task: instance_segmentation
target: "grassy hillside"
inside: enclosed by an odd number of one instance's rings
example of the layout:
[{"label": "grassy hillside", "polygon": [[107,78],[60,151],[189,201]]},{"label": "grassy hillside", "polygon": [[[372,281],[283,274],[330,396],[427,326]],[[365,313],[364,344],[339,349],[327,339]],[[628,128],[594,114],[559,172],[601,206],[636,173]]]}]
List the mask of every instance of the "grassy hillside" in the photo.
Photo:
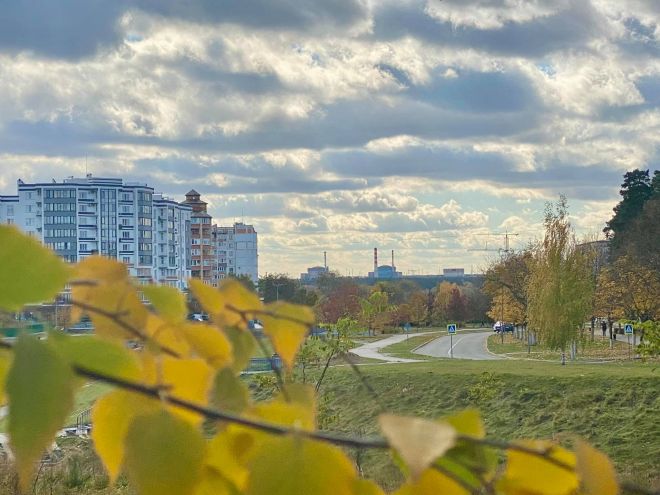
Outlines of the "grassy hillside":
[{"label": "grassy hillside", "polygon": [[[490,437],[506,439],[521,438],[552,438],[569,443],[574,434],[578,434],[592,442],[612,457],[622,477],[649,486],[660,487],[656,461],[660,455],[660,369],[656,369],[657,364],[631,363],[599,365],[572,365],[563,367],[555,363],[508,361],[481,362],[457,360],[435,360],[416,364],[365,366],[360,368],[378,395],[378,401],[370,397],[358,380],[348,369],[334,368],[323,387],[328,399],[328,413],[335,420],[330,429],[354,433],[376,433],[375,420],[381,407],[387,410],[433,418],[468,407],[481,409]],[[382,453],[367,452],[362,455],[364,472],[367,476],[377,478],[393,488],[399,481],[398,473]]]}]

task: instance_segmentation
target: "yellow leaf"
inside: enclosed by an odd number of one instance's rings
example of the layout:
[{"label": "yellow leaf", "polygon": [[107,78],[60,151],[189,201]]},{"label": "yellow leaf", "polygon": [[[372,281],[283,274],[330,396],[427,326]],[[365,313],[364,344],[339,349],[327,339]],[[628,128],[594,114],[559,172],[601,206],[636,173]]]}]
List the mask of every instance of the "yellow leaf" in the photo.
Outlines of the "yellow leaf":
[{"label": "yellow leaf", "polygon": [[478,410],[474,409],[467,409],[443,418],[441,419],[450,424],[458,433],[476,438],[485,438],[485,429]]},{"label": "yellow leaf", "polygon": [[236,373],[239,373],[246,368],[257,345],[255,338],[250,332],[245,331],[232,327],[227,327],[222,330],[229,340],[233,351],[233,361],[230,368]]},{"label": "yellow leaf", "polygon": [[165,351],[169,354],[173,353],[179,357],[189,357],[191,348],[189,343],[184,334],[184,329],[182,325],[173,325],[155,314],[148,314],[145,325],[144,330],[145,335],[149,337],[148,349],[157,354]]},{"label": "yellow leaf", "polygon": [[250,495],[348,495],[354,493],[356,475],[352,464],[341,450],[333,446],[292,436],[274,438],[265,446],[260,448],[250,463],[250,478],[245,494]]},{"label": "yellow leaf", "polygon": [[86,309],[82,312],[89,315],[94,325],[96,334],[107,338],[139,340],[139,335],[142,331],[149,313],[138,297],[134,289],[129,283],[121,283],[103,284],[91,287],[85,287],[73,286],[72,291],[73,308],[77,308],[76,302],[83,303],[95,309]]},{"label": "yellow leaf", "polygon": [[578,487],[578,480],[574,471],[575,465],[575,458],[574,454],[548,441],[532,440],[520,442],[521,445],[538,450],[540,452],[547,452],[551,458],[567,465],[572,469],[567,469],[537,455],[527,453],[512,449],[507,450],[508,460],[504,476],[498,481],[498,486],[509,495],[565,495],[572,494]]},{"label": "yellow leaf", "polygon": [[19,309],[26,304],[52,300],[57,293],[62,290],[70,274],[70,270],[63,261],[52,252],[44,247],[36,240],[20,232],[17,228],[12,226],[0,225],[0,281],[0,309],[14,311]]},{"label": "yellow leaf", "polygon": [[136,417],[130,425],[125,444],[125,464],[129,477],[141,495],[193,495],[202,473],[205,454],[205,442],[200,432],[187,422],[162,410],[157,412]]},{"label": "yellow leaf", "polygon": [[232,353],[232,345],[228,337],[217,328],[207,325],[198,323],[180,325],[180,330],[196,354],[203,358],[213,367],[217,369],[223,368],[231,364],[233,360]]},{"label": "yellow leaf", "polygon": [[619,488],[614,468],[609,458],[601,452],[595,449],[587,443],[579,439],[575,450],[577,463],[576,468],[582,484],[584,495],[615,495],[619,493]]},{"label": "yellow leaf", "polygon": [[[201,406],[208,406],[210,390],[213,378],[213,371],[202,359],[178,359],[164,356],[162,360],[163,384],[169,386],[168,393],[173,396]],[[177,406],[172,406],[172,411],[193,424],[197,424],[203,420],[203,416]]]},{"label": "yellow leaf", "polygon": [[5,390],[7,375],[11,367],[13,355],[12,353],[6,350],[0,350],[0,404],[4,404],[6,400],[5,394]]},{"label": "yellow leaf", "polygon": [[261,303],[256,293],[250,291],[238,281],[233,279],[225,279],[220,285],[217,290],[196,279],[190,279],[190,287],[195,297],[216,323],[223,326],[238,326],[245,329],[248,320],[254,318],[254,311],[261,309]]},{"label": "yellow leaf", "polygon": [[398,452],[410,470],[413,478],[417,478],[432,462],[441,456],[454,445],[456,433],[453,427],[446,423],[434,422],[420,418],[399,416],[388,414],[384,414],[378,417],[380,427],[391,446]]},{"label": "yellow leaf", "polygon": [[221,410],[236,413],[242,412],[249,404],[250,396],[246,385],[240,378],[236,377],[232,371],[227,367],[217,372],[214,380],[213,391],[213,402],[216,407]]},{"label": "yellow leaf", "polygon": [[455,481],[434,469],[430,468],[423,472],[417,481],[406,483],[397,490],[394,495],[436,495],[440,494],[445,495],[468,495],[471,493]]},{"label": "yellow leaf", "polygon": [[187,311],[186,301],[184,295],[177,289],[173,287],[165,286],[147,285],[140,288],[162,318],[171,323],[178,323],[184,321]]},{"label": "yellow leaf", "polygon": [[101,339],[95,336],[85,336],[75,337],[67,336],[57,332],[49,332],[49,341],[69,363],[89,371],[127,380],[136,380],[140,378],[141,368],[138,360],[134,352],[128,350],[125,345]]},{"label": "yellow leaf", "polygon": [[294,363],[296,354],[309,332],[309,327],[314,323],[314,314],[310,307],[296,305],[284,302],[276,302],[266,306],[266,313],[259,317],[264,326],[264,332],[270,339],[276,352],[281,358],[287,368],[291,369]]},{"label": "yellow leaf", "polygon": [[109,393],[96,401],[92,410],[92,419],[93,427],[91,435],[96,451],[103,462],[110,476],[111,480],[115,480],[120,471],[124,457],[124,446],[128,430],[131,423],[136,416],[160,410],[160,402],[141,395],[121,390],[117,390]]},{"label": "yellow leaf", "polygon": [[23,491],[26,491],[35,464],[52,441],[57,431],[61,427],[73,404],[74,375],[66,362],[47,343],[25,335],[20,335],[14,347],[14,360],[7,378],[7,392],[9,399],[9,423],[8,428],[12,446],[15,455],[20,484]]},{"label": "yellow leaf", "polygon": [[385,495],[384,491],[375,483],[373,481],[365,479],[356,479],[353,483],[353,489],[352,493],[355,495]]},{"label": "yellow leaf", "polygon": [[287,386],[288,395],[288,400],[282,395],[280,395],[270,402],[260,403],[254,406],[251,413],[258,418],[269,422],[298,428],[302,430],[313,431],[316,427],[316,406],[315,395],[312,387],[308,385],[297,384],[294,386],[292,384]]},{"label": "yellow leaf", "polygon": [[226,478],[221,475],[215,470],[206,466],[204,466],[201,477],[194,492],[195,495],[237,495],[236,491]]},{"label": "yellow leaf", "polygon": [[226,429],[215,436],[208,445],[208,455],[206,460],[206,464],[222,475],[226,483],[230,483],[239,491],[243,491],[246,485],[248,479],[249,473],[244,464],[247,458],[246,454],[253,447],[254,439],[249,433],[230,429]]}]

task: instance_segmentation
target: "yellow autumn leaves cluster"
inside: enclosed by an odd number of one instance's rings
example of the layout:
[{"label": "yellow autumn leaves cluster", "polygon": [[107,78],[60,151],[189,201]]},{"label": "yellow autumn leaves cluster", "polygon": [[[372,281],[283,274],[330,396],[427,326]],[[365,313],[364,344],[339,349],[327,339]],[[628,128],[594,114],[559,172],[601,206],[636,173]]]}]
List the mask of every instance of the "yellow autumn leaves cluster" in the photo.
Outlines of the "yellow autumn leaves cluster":
[{"label": "yellow autumn leaves cluster", "polygon": [[[248,329],[248,321],[259,320],[274,349],[284,362],[284,377],[290,377],[295,358],[313,320],[311,309],[286,303],[262,304],[256,295],[232,280],[215,289],[192,279],[191,293],[210,316],[210,323],[193,323],[186,321],[187,305],[183,294],[171,287],[134,285],[122,264],[102,257],[91,257],[73,266],[66,265],[37,242],[10,227],[0,227],[0,309],[16,310],[25,304],[51,299],[68,283],[71,287],[74,320],[88,314],[95,327],[95,336],[73,337],[51,331],[45,341],[23,335],[0,351],[0,385],[4,386],[9,406],[9,433],[22,488],[28,487],[35,466],[71,412],[76,391],[93,377],[116,386],[94,404],[92,415],[94,447],[113,480],[123,471],[142,495],[280,494],[377,495],[384,493],[375,483],[360,478],[345,448],[346,438],[317,432],[316,399],[313,388],[286,380],[271,401],[254,402],[241,376],[257,343]],[[525,442],[505,445],[506,463],[501,465],[496,446],[486,441],[482,420],[472,409],[437,421],[383,414],[378,421],[384,438],[373,443],[375,447],[388,447],[407,477],[396,495],[429,494],[472,494],[487,486],[501,494],[614,495],[618,488],[610,460],[587,444],[578,442],[574,453],[548,442]]]}]

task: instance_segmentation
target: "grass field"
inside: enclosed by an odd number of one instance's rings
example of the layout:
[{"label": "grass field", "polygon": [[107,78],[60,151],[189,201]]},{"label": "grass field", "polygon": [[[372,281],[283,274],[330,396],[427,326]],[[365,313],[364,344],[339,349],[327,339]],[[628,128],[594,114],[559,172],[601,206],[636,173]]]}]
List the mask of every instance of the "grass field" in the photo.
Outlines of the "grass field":
[{"label": "grass field", "polygon": [[[336,368],[331,370],[323,388],[329,399],[329,414],[336,418],[330,429],[353,433],[376,433],[375,421],[381,409],[433,418],[469,407],[477,407],[482,413],[490,436],[503,439],[528,438],[552,438],[566,443],[577,434],[592,442],[611,456],[622,478],[660,489],[657,461],[660,455],[660,372],[657,363],[572,364],[563,367],[557,363],[506,360],[495,361],[433,360],[426,362],[402,365],[362,366],[361,370],[378,396],[378,400],[371,398],[357,378],[348,369]],[[396,486],[400,480],[397,470],[381,452],[364,452],[363,457],[365,474],[385,483],[390,488]]]},{"label": "grass field", "polygon": [[[561,351],[552,350],[541,344],[528,347],[526,341],[522,341],[509,334],[505,334],[503,343],[500,335],[491,335],[488,340],[488,349],[495,354],[504,354],[510,357],[519,358],[526,358],[556,361],[561,360]],[[610,360],[628,360],[634,353],[630,350],[626,338],[618,335],[619,339],[615,341],[611,350],[609,339],[597,336],[593,343],[589,338],[578,345],[578,352],[576,358],[579,361]]]}]

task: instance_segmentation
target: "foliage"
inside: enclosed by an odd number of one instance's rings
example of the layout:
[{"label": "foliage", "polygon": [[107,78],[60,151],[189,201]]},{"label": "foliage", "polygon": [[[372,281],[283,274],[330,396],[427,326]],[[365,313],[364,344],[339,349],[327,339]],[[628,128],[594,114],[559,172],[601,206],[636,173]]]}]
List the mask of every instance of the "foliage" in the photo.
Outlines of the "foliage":
[{"label": "foliage", "polygon": [[360,318],[361,323],[366,327],[369,333],[375,335],[377,331],[383,331],[385,327],[389,322],[391,317],[391,312],[394,308],[389,302],[388,293],[376,290],[366,298],[360,300],[361,311]]},{"label": "foliage", "polygon": [[301,304],[313,306],[317,300],[317,295],[312,291],[307,290],[299,281],[290,278],[282,274],[268,274],[267,276],[260,278],[258,284],[259,292],[265,303],[268,303],[280,300],[287,301],[297,304]]},{"label": "foliage", "polygon": [[358,318],[361,311],[360,300],[363,296],[363,288],[348,279],[341,279],[334,277],[323,277],[323,283],[330,281],[332,284],[323,285],[322,294],[316,306],[316,313],[320,322],[333,324],[343,317]]},{"label": "foliage", "polygon": [[643,336],[643,341],[637,348],[639,353],[644,356],[655,357],[660,356],[660,321],[647,320],[647,321],[640,323],[635,323],[634,325],[637,332]]},{"label": "foliage", "polygon": [[615,257],[624,245],[625,240],[624,233],[631,224],[641,213],[645,202],[650,199],[653,193],[653,189],[648,170],[640,170],[636,169],[625,174],[623,183],[620,192],[622,199],[614,208],[614,215],[603,230],[609,239],[611,239],[611,244]]},{"label": "foliage", "polygon": [[555,205],[547,204],[544,222],[545,228],[545,236],[543,242],[534,251],[530,264],[530,277],[527,287],[528,309],[528,317],[530,328],[538,333],[551,348],[566,350],[568,344],[578,340],[580,328],[590,313],[593,289],[593,271],[589,253],[576,249],[576,243],[568,217],[568,211],[565,198],[561,197]]},{"label": "foliage", "polygon": [[630,256],[625,255],[620,257],[602,270],[598,277],[595,298],[595,311],[597,316],[605,316],[609,318],[625,318],[642,321],[660,319],[660,272],[640,263]]},{"label": "foliage", "polygon": [[525,324],[527,320],[527,308],[528,302],[527,291],[530,275],[530,264],[532,257],[532,252],[529,248],[522,251],[510,253],[495,262],[486,270],[483,290],[491,297],[491,305],[487,315],[492,319]]},{"label": "foliage", "polygon": [[[361,478],[341,446],[391,450],[400,461],[407,478],[399,493],[475,493],[482,485],[495,486],[502,493],[572,494],[581,483],[585,491],[598,484],[601,469],[609,470],[608,478],[614,479],[612,468],[596,450],[585,448],[570,452],[549,442],[499,442],[485,439],[483,424],[476,412],[433,420],[382,414],[380,423],[384,438],[355,438],[318,431],[315,390],[307,385],[294,383],[288,379],[313,319],[312,309],[282,301],[264,304],[237,280],[226,280],[216,289],[191,280],[191,290],[212,321],[198,326],[185,322],[185,308],[164,303],[177,298],[167,291],[148,289],[154,312],[141,303],[122,263],[93,255],[71,269],[17,230],[0,226],[0,255],[7,280],[18,279],[24,266],[13,261],[27,250],[50,265],[32,291],[0,291],[0,308],[10,308],[52,295],[67,281],[72,287],[72,303],[78,314],[89,314],[98,333],[79,348],[69,336],[52,334],[44,341],[22,335],[15,344],[4,343],[0,359],[9,369],[6,384],[9,407],[9,429],[22,491],[28,490],[35,465],[72,408],[74,391],[85,382],[79,378],[100,380],[116,387],[96,402],[92,412],[94,445],[113,482],[124,471],[137,491],[144,495],[231,493],[264,494],[282,493],[383,494],[378,486]],[[286,368],[277,374],[278,393],[268,402],[253,403],[231,377],[237,375],[247,348],[248,322],[258,318]],[[377,290],[364,303],[373,318],[388,308],[387,294]],[[503,449],[509,461],[501,471],[495,471],[492,448]],[[126,342],[139,342],[137,350],[128,350]],[[604,493],[617,491],[615,480]]]}]

